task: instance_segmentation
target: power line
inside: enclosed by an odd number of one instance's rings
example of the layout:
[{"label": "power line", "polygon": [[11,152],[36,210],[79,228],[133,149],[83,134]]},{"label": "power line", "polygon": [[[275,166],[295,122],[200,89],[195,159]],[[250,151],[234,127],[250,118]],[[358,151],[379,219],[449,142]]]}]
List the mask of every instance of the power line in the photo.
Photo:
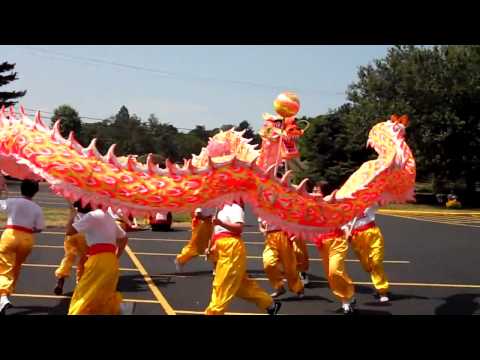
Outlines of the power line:
[{"label": "power line", "polygon": [[[48,54],[53,54],[59,56],[65,57],[66,59],[86,62],[98,64],[107,65],[124,68],[132,70],[142,71],[156,74],[162,76],[174,78],[193,79],[203,81],[211,81],[229,83],[274,89],[281,89],[290,88],[290,86],[268,84],[242,80],[223,79],[212,77],[200,76],[187,73],[169,71],[122,63],[95,58],[90,57],[76,56],[48,49],[29,46],[15,46],[18,48],[26,49],[34,52]],[[345,92],[333,92],[325,90],[311,89],[298,89],[297,87],[296,91],[300,91],[306,93],[312,93],[335,96],[344,96]]]},{"label": "power line", "polygon": [[[30,109],[28,108],[23,108],[28,111],[33,112],[34,115],[37,112],[35,111],[40,111],[41,115],[42,113],[49,114],[54,114],[54,112],[41,110]],[[105,120],[105,118],[101,119],[102,118],[98,118],[86,116],[79,116],[79,118],[84,119],[94,120],[101,121]]]},{"label": "power line", "polygon": [[[41,115],[44,114],[49,114],[54,115],[54,112],[41,110],[37,110],[28,108],[24,108],[25,111],[27,116],[34,117],[37,111],[39,111]],[[102,121],[106,120],[105,118],[101,119],[101,118],[88,117],[84,116],[79,116],[80,119],[86,119]],[[176,129],[192,131],[193,129],[189,128],[175,127]]]}]

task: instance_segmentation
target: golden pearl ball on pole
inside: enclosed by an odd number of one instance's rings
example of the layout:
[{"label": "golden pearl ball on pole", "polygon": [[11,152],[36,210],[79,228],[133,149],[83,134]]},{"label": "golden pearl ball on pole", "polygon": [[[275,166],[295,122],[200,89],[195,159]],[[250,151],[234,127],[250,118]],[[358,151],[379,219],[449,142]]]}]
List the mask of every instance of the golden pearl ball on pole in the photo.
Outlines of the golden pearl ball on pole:
[{"label": "golden pearl ball on pole", "polygon": [[295,116],[299,112],[300,108],[300,102],[298,97],[295,93],[291,92],[283,92],[277,96],[277,97],[274,101],[274,108],[277,113],[284,118]]}]

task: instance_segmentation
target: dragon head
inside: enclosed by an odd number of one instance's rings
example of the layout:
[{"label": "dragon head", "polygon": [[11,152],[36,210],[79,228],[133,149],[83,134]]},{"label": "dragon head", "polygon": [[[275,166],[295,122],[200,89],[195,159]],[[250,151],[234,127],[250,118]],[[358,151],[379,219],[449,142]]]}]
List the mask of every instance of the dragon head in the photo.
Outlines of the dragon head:
[{"label": "dragon head", "polygon": [[293,117],[283,119],[267,113],[263,115],[265,122],[260,132],[262,139],[262,150],[265,150],[264,146],[281,144],[280,152],[281,160],[290,160],[294,158],[298,158],[300,154],[297,143],[299,138],[304,134],[305,129],[300,128],[295,118]]}]

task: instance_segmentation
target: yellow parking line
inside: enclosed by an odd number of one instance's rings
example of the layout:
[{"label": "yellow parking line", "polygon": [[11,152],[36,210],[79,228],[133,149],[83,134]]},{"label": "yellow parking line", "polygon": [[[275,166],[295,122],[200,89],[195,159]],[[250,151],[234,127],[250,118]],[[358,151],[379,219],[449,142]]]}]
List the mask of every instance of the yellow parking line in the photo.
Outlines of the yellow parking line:
[{"label": "yellow parking line", "polygon": [[[177,256],[177,254],[168,253],[136,252],[135,253],[136,255],[153,256]],[[383,263],[402,264],[408,264],[412,263],[410,261],[398,260],[384,260]],[[263,257],[261,256],[247,256],[247,259],[263,259]],[[347,259],[344,261],[351,262],[360,262],[359,260],[355,259]],[[313,261],[322,261],[322,259],[311,258],[308,260]],[[201,257],[205,257],[205,255],[198,255]]]},{"label": "yellow parking line", "polygon": [[[397,282],[389,282],[389,285],[394,286],[400,286],[423,287],[428,287],[451,288],[480,288],[480,285],[474,284],[454,284],[432,283],[419,283]],[[358,282],[354,281],[353,284],[358,285],[372,285],[372,282]],[[328,284],[328,281],[316,280],[311,280],[310,283],[321,283]],[[252,278],[253,280],[262,281],[269,281],[269,278]]]},{"label": "yellow parking line", "polygon": [[[451,288],[480,288],[480,285],[476,284],[459,284],[437,283],[421,283],[399,282],[389,282],[390,285],[395,286],[400,286],[423,287],[428,287]],[[197,277],[194,275],[169,275],[168,276],[180,278],[188,278]],[[261,281],[271,281],[267,278],[263,277],[251,277],[252,280]],[[374,285],[370,282],[366,282],[354,281],[353,283],[357,285]],[[328,281],[324,280],[310,280],[310,283],[317,283],[328,284]]]},{"label": "yellow parking line", "polygon": [[[177,314],[189,314],[204,315],[204,311],[199,311],[181,310],[175,310]],[[268,314],[256,313],[248,313],[230,312],[226,312],[225,315],[266,315]]]},{"label": "yellow parking line", "polygon": [[127,253],[132,261],[138,269],[144,278],[145,281],[156,298],[158,302],[163,308],[165,312],[169,315],[175,315],[175,312],[161,292],[155,284],[150,276],[140,261],[135,254],[128,245],[125,248],[126,253]]}]

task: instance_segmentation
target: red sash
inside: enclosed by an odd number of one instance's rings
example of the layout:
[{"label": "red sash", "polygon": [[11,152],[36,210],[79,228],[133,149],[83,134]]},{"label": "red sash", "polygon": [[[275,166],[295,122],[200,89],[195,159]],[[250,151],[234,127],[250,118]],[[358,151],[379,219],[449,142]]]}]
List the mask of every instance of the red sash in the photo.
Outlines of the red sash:
[{"label": "red sash", "polygon": [[336,230],[327,233],[321,234],[314,238],[313,240],[317,247],[322,247],[324,242],[328,240],[333,238],[342,237],[345,235],[343,231],[340,229],[334,229]]},{"label": "red sash", "polygon": [[117,247],[113,244],[103,243],[98,243],[89,247],[87,251],[87,255],[90,256],[101,253],[109,252],[115,254],[116,252]]},{"label": "red sash", "polygon": [[11,229],[20,231],[25,232],[31,234],[33,233],[33,230],[29,228],[24,227],[16,225],[7,225],[6,224],[5,229]]},{"label": "red sash", "polygon": [[376,227],[376,223],[373,221],[372,221],[353,230],[351,234],[354,235],[355,235],[368,229]]}]

